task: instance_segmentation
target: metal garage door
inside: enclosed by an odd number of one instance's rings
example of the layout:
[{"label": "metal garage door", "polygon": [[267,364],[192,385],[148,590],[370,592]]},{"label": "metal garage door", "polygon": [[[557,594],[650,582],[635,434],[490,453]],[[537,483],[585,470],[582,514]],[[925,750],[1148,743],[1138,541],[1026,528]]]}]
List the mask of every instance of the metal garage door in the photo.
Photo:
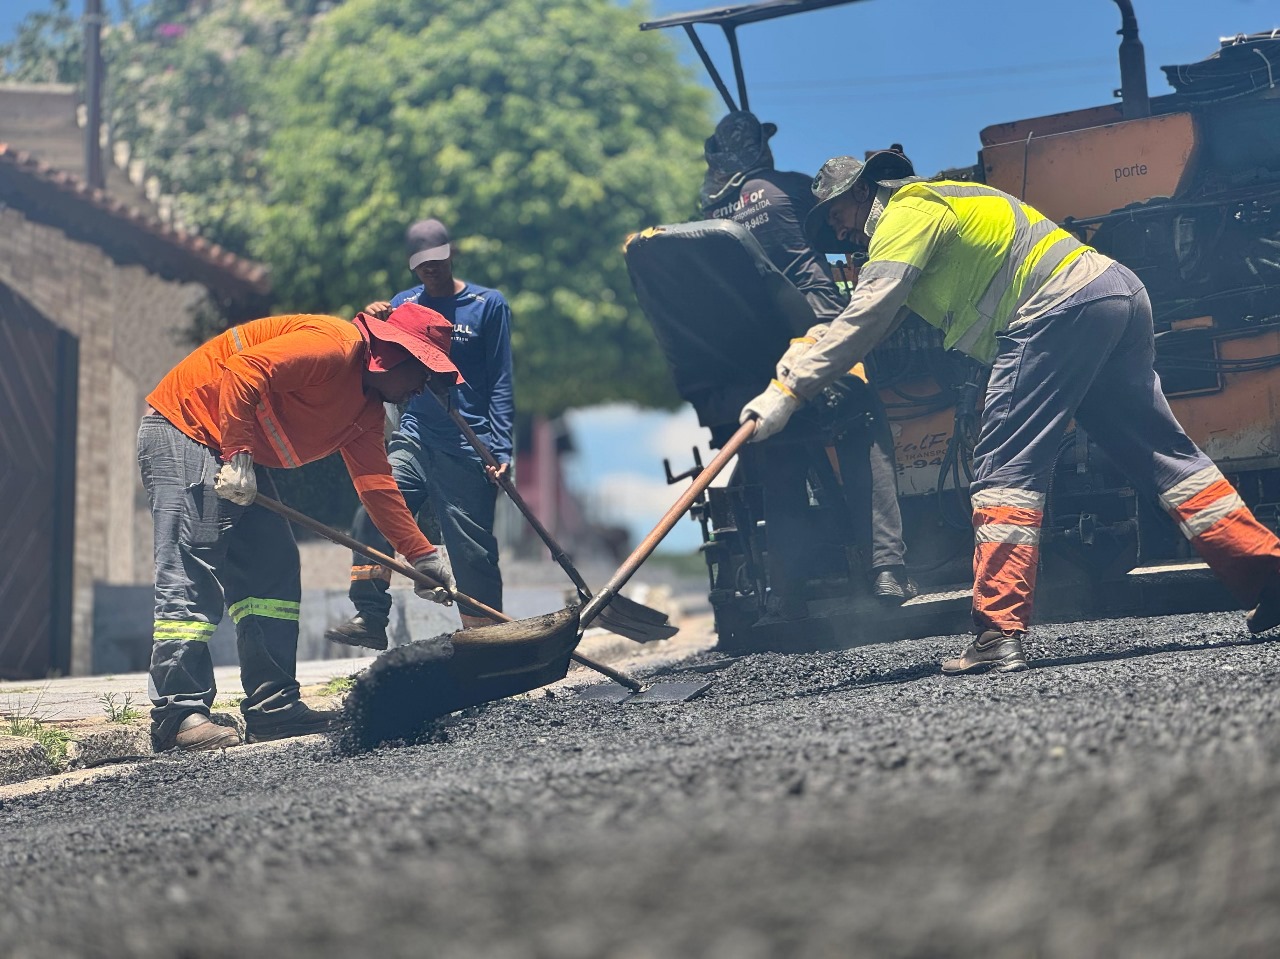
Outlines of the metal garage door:
[{"label": "metal garage door", "polygon": [[31,304],[0,283],[0,678],[37,678],[69,670],[72,574],[77,341],[44,318]]}]

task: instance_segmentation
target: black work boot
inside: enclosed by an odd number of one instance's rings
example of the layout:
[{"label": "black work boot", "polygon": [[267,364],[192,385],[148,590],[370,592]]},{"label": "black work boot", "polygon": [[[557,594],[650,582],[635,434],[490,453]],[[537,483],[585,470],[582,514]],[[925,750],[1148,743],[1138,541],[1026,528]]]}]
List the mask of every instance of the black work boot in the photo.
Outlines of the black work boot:
[{"label": "black work boot", "polygon": [[271,741],[326,732],[331,729],[338,715],[338,711],[326,710],[314,710],[304,704],[298,704],[298,709],[288,711],[287,716],[276,719],[261,719],[252,715],[246,716],[247,742],[251,743]]},{"label": "black work boot", "polygon": [[241,744],[240,737],[236,729],[215,723],[209,716],[199,712],[192,712],[183,718],[177,726],[170,742],[156,742],[157,750],[177,749],[190,752],[209,751],[237,746]]},{"label": "black work boot", "polygon": [[1260,634],[1266,632],[1280,625],[1280,577],[1269,582],[1263,589],[1257,605],[1247,614],[1246,623],[1251,634]]},{"label": "black work boot", "polygon": [[367,648],[377,650],[387,650],[389,643],[386,631],[386,622],[381,622],[358,612],[352,619],[342,625],[331,628],[325,632],[324,636],[327,640],[350,646]]},{"label": "black work boot", "polygon": [[899,606],[908,600],[916,598],[919,594],[918,586],[908,575],[905,566],[883,567],[873,571],[872,592],[876,599],[889,606]]},{"label": "black work boot", "polygon": [[989,669],[996,672],[1013,672],[1028,669],[1028,664],[1021,645],[1022,633],[989,630],[983,632],[956,658],[944,660],[941,665],[942,673],[950,675],[980,672]]}]

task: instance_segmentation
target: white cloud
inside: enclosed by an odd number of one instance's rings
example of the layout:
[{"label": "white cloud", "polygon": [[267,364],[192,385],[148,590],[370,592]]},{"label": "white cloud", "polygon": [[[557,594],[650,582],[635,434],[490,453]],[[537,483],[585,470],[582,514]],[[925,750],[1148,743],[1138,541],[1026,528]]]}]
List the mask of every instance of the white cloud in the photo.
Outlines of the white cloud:
[{"label": "white cloud", "polygon": [[[631,404],[613,404],[569,412],[568,417],[577,452],[569,464],[572,485],[597,518],[626,525],[636,541],[648,533],[688,486],[688,479],[672,486],[666,483],[661,460],[668,459],[674,472],[681,473],[693,465],[692,448],[698,446],[705,466],[715,453],[709,447],[709,431],[698,425],[695,412],[688,405],[674,412],[643,410]],[[701,540],[698,525],[683,518],[664,542],[662,549],[687,550],[695,548]],[[728,483],[733,468],[731,463],[712,484],[719,487]]]},{"label": "white cloud", "polygon": [[[600,513],[626,525],[636,540],[649,533],[687,487],[687,482],[668,486],[664,480],[634,473],[616,473],[598,477],[592,492],[592,498]],[[663,542],[663,549],[693,549],[701,540],[699,525],[686,517],[680,520]]]}]

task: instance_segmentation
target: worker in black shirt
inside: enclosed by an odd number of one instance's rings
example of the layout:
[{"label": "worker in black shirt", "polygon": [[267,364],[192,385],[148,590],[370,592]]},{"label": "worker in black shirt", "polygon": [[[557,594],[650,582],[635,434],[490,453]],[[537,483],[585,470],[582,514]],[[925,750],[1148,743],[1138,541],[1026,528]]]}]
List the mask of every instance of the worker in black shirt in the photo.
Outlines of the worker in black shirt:
[{"label": "worker in black shirt", "polygon": [[[768,140],[778,129],[771,123],[762,123],[749,111],[734,111],[725,116],[705,143],[704,154],[708,168],[700,196],[704,219],[731,219],[750,231],[770,260],[805,297],[819,323],[831,321],[843,311],[848,300],[835,283],[827,259],[813,251],[803,232],[804,219],[817,200],[811,191],[812,178],[801,173],[776,171]],[[906,573],[901,514],[898,504],[894,446],[887,415],[877,392],[868,385],[861,364],[833,385],[843,413],[851,422],[868,413],[871,419],[869,467],[869,535],[869,561],[873,595],[887,604],[897,605],[917,595],[916,586]],[[839,444],[842,474],[868,473],[867,463],[847,463],[851,450],[847,444]],[[855,515],[855,525],[865,528],[867,518]]]}]

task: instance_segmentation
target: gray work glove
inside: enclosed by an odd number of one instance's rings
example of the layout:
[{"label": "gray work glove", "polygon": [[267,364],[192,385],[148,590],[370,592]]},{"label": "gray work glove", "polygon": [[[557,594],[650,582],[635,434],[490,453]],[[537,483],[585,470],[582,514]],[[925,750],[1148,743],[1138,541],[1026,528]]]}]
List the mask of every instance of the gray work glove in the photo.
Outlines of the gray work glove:
[{"label": "gray work glove", "polygon": [[227,462],[222,464],[215,477],[214,488],[218,496],[231,502],[244,506],[250,505],[254,502],[257,492],[256,478],[251,454],[247,452],[235,453]]},{"label": "gray work glove", "polygon": [[438,588],[415,583],[415,594],[421,598],[447,606],[452,605],[453,601],[452,595],[457,587],[450,565],[444,551],[437,548],[435,551],[417,560],[413,565],[417,571],[431,578],[442,585]]},{"label": "gray work glove", "polygon": [[753,418],[757,421],[755,431],[750,442],[759,442],[781,431],[795,412],[801,407],[802,401],[775,378],[765,391],[745,405],[741,413],[739,422],[744,423]]}]

